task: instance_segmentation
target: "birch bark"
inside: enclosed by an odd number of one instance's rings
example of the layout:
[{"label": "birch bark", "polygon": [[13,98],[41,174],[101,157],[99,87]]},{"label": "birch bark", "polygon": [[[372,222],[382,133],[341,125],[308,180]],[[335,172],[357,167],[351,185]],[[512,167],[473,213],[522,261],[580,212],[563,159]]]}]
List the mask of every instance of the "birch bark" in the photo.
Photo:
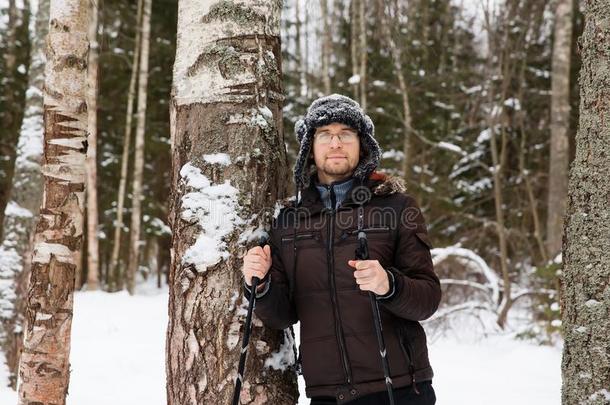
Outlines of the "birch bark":
[{"label": "birch bark", "polygon": [[118,191],[117,204],[117,216],[115,224],[111,259],[109,271],[110,277],[113,281],[113,290],[122,290],[124,283],[124,273],[119,265],[119,258],[121,242],[121,236],[124,222],[123,218],[127,180],[127,172],[129,164],[129,151],[131,143],[133,112],[137,79],[139,71],[139,59],[141,44],[141,27],[143,0],[138,0],[136,23],[137,25],[131,75],[129,84],[128,97],[126,109],[126,119],[121,164],[120,179]]},{"label": "birch bark", "polygon": [[331,91],[330,64],[331,56],[331,44],[332,40],[331,35],[331,29],[329,19],[329,11],[328,0],[321,0],[321,8],[323,28],[322,39],[323,37],[322,50],[322,76],[324,92],[325,95],[329,95]]},{"label": "birch bark", "polygon": [[[166,364],[168,405],[229,404],[231,400],[240,352],[240,341],[245,314],[242,293],[241,258],[269,222],[274,204],[285,195],[289,176],[282,125],[281,54],[279,32],[281,1],[246,0],[241,2],[181,0],[179,5],[177,50],[173,76],[173,95],[170,112],[172,133],[172,192],[170,202],[170,222],[172,229],[169,311]],[[295,373],[286,368],[295,361],[292,331],[279,332],[267,329],[255,318],[241,397],[241,404],[295,404],[298,396]],[[272,362],[274,356],[284,361]]]},{"label": "birch bark", "polygon": [[88,135],[87,166],[87,230],[88,234],[87,243],[87,290],[97,290],[99,282],[99,246],[97,234],[98,222],[97,183],[97,109],[99,44],[97,40],[98,28],[98,7],[99,1],[90,1],[90,12],[91,18],[89,28],[89,34],[90,46],[88,66]]},{"label": "birch bark", "polygon": [[552,65],[551,129],[549,180],[546,243],[548,253],[552,259],[561,251],[563,221],[567,197],[569,160],[570,100],[570,71],[573,9],[573,0],[561,0],[557,2],[555,17],[555,23]]},{"label": "birch bark", "polygon": [[139,65],[138,92],[137,115],[137,125],[135,135],[134,173],[132,195],[132,208],[130,232],[129,256],[129,260],[127,272],[127,288],[130,294],[133,294],[135,289],[135,279],[139,264],[140,241],[141,225],[141,208],[144,165],[145,132],[146,124],[146,113],[147,93],[150,39],[150,20],[152,5],[152,0],[144,0],[143,6],[141,44],[141,57]]},{"label": "birch bark", "polygon": [[84,0],[52,0],[50,4],[50,19],[47,40],[47,61],[45,69],[44,108],[43,196],[33,249],[30,282],[28,287],[24,346],[19,369],[19,404],[65,404],[68,389],[70,341],[75,273],[81,268],[78,258],[83,238],[83,219],[85,188],[85,163],[87,148],[87,115],[86,90],[88,47],[88,2]]}]

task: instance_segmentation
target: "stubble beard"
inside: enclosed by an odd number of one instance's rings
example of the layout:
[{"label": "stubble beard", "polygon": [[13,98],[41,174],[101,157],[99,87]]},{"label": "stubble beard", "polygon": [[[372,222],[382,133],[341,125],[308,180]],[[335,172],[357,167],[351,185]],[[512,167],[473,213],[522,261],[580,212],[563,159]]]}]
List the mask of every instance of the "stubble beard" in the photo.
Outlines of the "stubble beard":
[{"label": "stubble beard", "polygon": [[324,162],[323,169],[324,173],[331,175],[340,176],[346,175],[350,173],[354,169],[350,168],[349,162],[345,158],[345,162],[339,165],[334,164],[330,162]]}]

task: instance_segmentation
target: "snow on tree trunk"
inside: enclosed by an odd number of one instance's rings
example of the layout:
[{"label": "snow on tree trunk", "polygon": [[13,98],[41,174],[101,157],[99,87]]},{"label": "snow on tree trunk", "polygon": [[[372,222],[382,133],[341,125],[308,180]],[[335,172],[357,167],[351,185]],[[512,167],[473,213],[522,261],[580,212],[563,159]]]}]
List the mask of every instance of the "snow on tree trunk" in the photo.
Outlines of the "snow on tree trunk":
[{"label": "snow on tree trunk", "polygon": [[26,95],[26,105],[18,142],[14,176],[10,194],[11,198],[4,216],[4,238],[0,247],[0,313],[2,318],[1,331],[2,341],[0,345],[5,354],[9,371],[9,380],[12,387],[16,387],[17,373],[20,351],[22,346],[24,301],[23,291],[29,274],[29,267],[33,233],[42,197],[42,176],[40,172],[40,164],[43,147],[43,115],[42,110],[43,102],[42,91],[44,83],[44,47],[49,17],[49,0],[40,0],[34,24],[29,26],[32,33],[31,64],[29,69],[28,88]]},{"label": "snow on tree trunk", "polygon": [[610,41],[610,0],[582,2],[585,21],[584,31],[580,41],[583,64],[580,73],[580,109],[579,128],[576,140],[576,155],[571,167],[563,249],[563,325],[565,341],[562,365],[563,384],[562,391],[562,404],[579,404],[598,405],[610,403],[610,257],[610,215],[609,211],[610,179],[610,74],[608,45]]},{"label": "snow on tree trunk", "polygon": [[[172,133],[172,193],[170,201],[170,221],[172,228],[169,310],[166,364],[168,405],[230,404],[236,375],[246,304],[242,296],[242,255],[261,236],[262,226],[269,223],[274,204],[285,195],[289,176],[282,125],[281,49],[279,36],[281,1],[261,1],[249,0],[240,2],[181,0],[179,4],[177,50],[174,68],[172,99],[170,112]],[[291,331],[282,332],[267,329],[255,318],[241,397],[241,404],[295,404],[298,396],[295,373],[288,368],[294,361],[294,344]]]},{"label": "snow on tree trunk", "polygon": [[19,404],[65,404],[69,378],[69,359],[74,283],[75,274],[81,267],[77,260],[82,243],[84,226],[85,172],[87,115],[86,90],[88,47],[88,0],[51,0],[49,30],[47,41],[44,94],[44,114],[43,195],[31,262],[31,273],[27,296],[26,322],[23,351],[19,365]]},{"label": "snow on tree trunk", "polygon": [[569,159],[570,102],[570,67],[572,34],[573,0],[559,0],[556,7],[552,65],[551,127],[550,154],[548,203],[546,242],[548,255],[553,259],[561,250],[563,221],[567,196]]},{"label": "snow on tree trunk", "polygon": [[139,67],[138,92],[137,117],[137,125],[135,135],[134,175],[132,194],[132,208],[130,232],[129,256],[129,260],[127,272],[127,288],[130,294],[134,294],[136,273],[139,266],[140,236],[141,222],[141,210],[142,190],[144,166],[144,154],[146,119],[146,112],[147,92],[150,38],[150,20],[152,4],[152,0],[144,0],[142,22],[141,47],[141,57]]},{"label": "snow on tree trunk", "polygon": [[89,32],[90,46],[88,68],[88,137],[87,172],[87,230],[88,234],[87,243],[87,290],[97,290],[99,282],[99,247],[97,234],[98,222],[97,183],[97,167],[96,163],[97,155],[97,111],[98,81],[98,70],[99,44],[97,40],[98,24],[98,2],[94,1],[90,3],[91,10],[91,20],[89,26]]},{"label": "snow on tree trunk", "polygon": [[112,253],[109,270],[111,280],[113,280],[113,289],[118,290],[123,289],[123,282],[124,276],[121,268],[118,264],[121,244],[121,237],[123,226],[123,214],[125,199],[127,180],[127,172],[129,160],[129,150],[131,141],[133,110],[137,78],[139,71],[139,59],[141,44],[141,17],[143,4],[143,0],[138,0],[136,21],[137,26],[131,75],[129,84],[128,97],[126,111],[126,118],[121,165],[121,170],[117,201],[117,218],[115,224]]}]

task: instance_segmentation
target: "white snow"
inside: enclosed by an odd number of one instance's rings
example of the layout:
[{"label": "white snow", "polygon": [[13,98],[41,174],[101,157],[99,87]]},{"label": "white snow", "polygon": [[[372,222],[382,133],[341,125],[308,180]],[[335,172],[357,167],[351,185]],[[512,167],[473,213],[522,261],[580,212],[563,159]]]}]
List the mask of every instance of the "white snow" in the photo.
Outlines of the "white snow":
[{"label": "white snow", "polygon": [[360,83],[361,79],[360,75],[356,74],[352,76],[348,79],[348,83],[351,85],[354,85]]},{"label": "white snow", "polygon": [[203,155],[203,159],[207,162],[211,164],[218,164],[222,166],[227,166],[231,164],[231,160],[229,155],[225,153],[216,153],[214,154],[205,154]]},{"label": "white snow", "polygon": [[295,364],[295,355],[293,349],[295,343],[292,334],[288,328],[284,332],[284,340],[277,352],[273,352],[270,357],[266,359],[265,363],[265,367],[269,367],[276,370],[285,370],[289,367]]},{"label": "white snow", "polygon": [[521,109],[521,104],[518,98],[510,98],[504,101],[504,103],[505,106],[512,108],[516,111],[522,110]]},{"label": "white snow", "polygon": [[526,404],[561,404],[561,349],[516,340],[509,335],[498,335],[471,342],[461,342],[453,338],[444,338],[430,343],[429,356],[435,375],[433,383],[439,405],[482,405],[491,403],[495,405]]},{"label": "white snow", "polygon": [[10,201],[9,201],[5,209],[5,215],[8,216],[25,218],[29,218],[33,216],[32,212],[27,209],[22,207],[16,202],[12,200]]},{"label": "white snow", "polygon": [[382,159],[392,159],[398,162],[398,161],[402,161],[404,159],[404,155],[403,151],[396,150],[394,149],[393,149],[383,152],[382,153]]},{"label": "white snow", "polygon": [[438,146],[444,149],[452,151],[462,155],[465,155],[465,152],[458,146],[454,144],[442,141],[438,143]]},{"label": "white snow", "polygon": [[181,218],[185,221],[199,225],[201,231],[193,245],[188,248],[182,258],[182,264],[193,264],[198,272],[205,272],[207,268],[216,264],[229,256],[226,243],[223,239],[231,234],[237,226],[244,224],[244,220],[238,215],[239,207],[237,200],[239,192],[228,180],[221,184],[214,184],[202,173],[200,169],[188,162],[180,170],[181,181],[186,185],[187,193],[182,197]]},{"label": "white snow", "polygon": [[[153,287],[138,285],[139,293],[131,297],[127,293],[77,292],[75,296],[71,354],[71,378],[67,405],[132,405],[137,404],[166,405],[165,376],[165,341],[168,294],[166,288],[160,291]],[[429,353],[435,376],[433,382],[439,405],[482,405],[492,403],[496,405],[530,404],[543,405],[555,405],[560,403],[561,375],[560,371],[561,355],[560,348],[537,345],[514,339],[510,333],[493,335],[478,339],[460,339],[460,330],[445,337],[430,340]],[[0,404],[17,404],[17,394],[6,387],[7,375],[3,360],[0,364]],[[310,404],[304,395],[304,384],[301,376],[299,382],[301,394],[299,405]],[[608,391],[601,390],[597,396],[608,397]],[[254,355],[254,341],[248,355]],[[298,343],[298,325],[294,325]]]},{"label": "white snow", "polygon": [[607,389],[601,389],[590,396],[589,399],[592,401],[599,399],[605,400],[606,401],[610,401],[610,391]]},{"label": "white snow", "polygon": [[477,137],[476,144],[480,144],[487,141],[491,139],[491,132],[489,128],[487,128],[480,132],[479,136]]}]

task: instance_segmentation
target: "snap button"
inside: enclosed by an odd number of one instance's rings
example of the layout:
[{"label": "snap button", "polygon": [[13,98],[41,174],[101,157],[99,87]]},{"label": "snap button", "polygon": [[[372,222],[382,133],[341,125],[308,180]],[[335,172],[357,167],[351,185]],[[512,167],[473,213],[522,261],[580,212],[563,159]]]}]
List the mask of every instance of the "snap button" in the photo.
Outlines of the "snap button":
[{"label": "snap button", "polygon": [[341,400],[343,400],[345,398],[343,394],[339,394],[338,398]]},{"label": "snap button", "polygon": [[357,393],[358,392],[354,389],[353,389],[350,391],[351,395],[356,395]]}]

